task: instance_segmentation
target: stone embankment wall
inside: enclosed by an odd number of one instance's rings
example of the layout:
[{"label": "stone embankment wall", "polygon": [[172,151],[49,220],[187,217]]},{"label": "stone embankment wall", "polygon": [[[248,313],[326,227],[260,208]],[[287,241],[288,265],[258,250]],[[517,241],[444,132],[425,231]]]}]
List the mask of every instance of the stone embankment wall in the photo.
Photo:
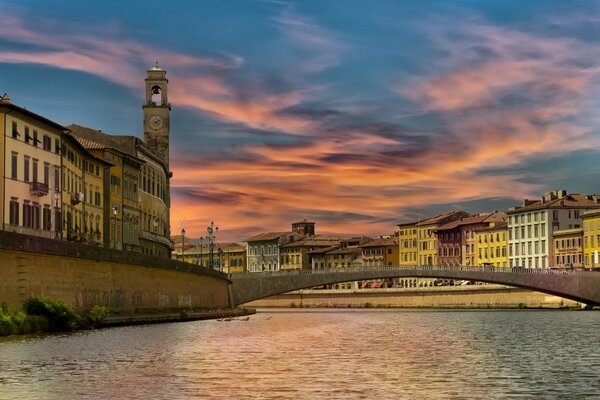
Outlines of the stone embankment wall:
[{"label": "stone embankment wall", "polygon": [[186,308],[205,309],[229,308],[229,282],[223,273],[176,261],[88,245],[41,238],[0,231],[0,302],[14,309],[19,308],[23,301],[32,296],[50,296],[62,299],[79,311],[83,311],[97,305],[108,306],[113,313],[146,313]]},{"label": "stone embankment wall", "polygon": [[468,286],[457,286],[422,288],[390,289],[332,290],[301,290],[250,302],[246,306],[256,308],[281,307],[366,307],[433,308],[506,308],[540,307],[544,308],[581,307],[580,303],[547,294],[499,285],[470,285]]}]

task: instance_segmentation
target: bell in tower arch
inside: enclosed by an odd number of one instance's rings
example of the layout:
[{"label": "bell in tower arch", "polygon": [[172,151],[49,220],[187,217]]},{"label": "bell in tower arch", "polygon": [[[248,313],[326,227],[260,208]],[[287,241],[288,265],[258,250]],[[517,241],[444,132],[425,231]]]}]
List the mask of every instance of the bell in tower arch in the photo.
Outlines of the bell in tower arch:
[{"label": "bell in tower arch", "polygon": [[151,88],[151,101],[153,105],[157,106],[161,106],[162,104],[162,95],[160,86],[156,85]]}]

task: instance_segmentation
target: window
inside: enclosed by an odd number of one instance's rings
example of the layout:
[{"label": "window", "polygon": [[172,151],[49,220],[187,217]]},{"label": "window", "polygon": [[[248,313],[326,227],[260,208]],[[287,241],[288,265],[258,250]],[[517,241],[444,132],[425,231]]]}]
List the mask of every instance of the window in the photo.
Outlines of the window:
[{"label": "window", "polygon": [[540,227],[541,232],[541,236],[544,237],[546,236],[546,227],[545,223],[542,223]]},{"label": "window", "polygon": [[30,167],[30,157],[26,156],[24,156],[24,182],[29,182],[30,180],[30,171],[29,173]]},{"label": "window", "polygon": [[14,152],[12,152],[11,159],[11,177],[13,180],[17,180],[17,174],[18,168],[17,164],[18,158],[18,153]]},{"label": "window", "polygon": [[49,178],[50,166],[48,163],[44,163],[44,179],[43,183],[46,185],[49,185]]},{"label": "window", "polygon": [[49,206],[45,206],[43,210],[43,230],[48,231],[52,230],[51,223],[51,210]]},{"label": "window", "polygon": [[56,154],[60,154],[61,147],[60,146],[60,140],[59,138],[55,138],[55,152]]},{"label": "window", "polygon": [[38,161],[37,159],[33,159],[32,174],[33,174],[32,179],[33,182],[38,182]]},{"label": "window", "polygon": [[33,130],[33,144],[36,148],[37,146],[37,145],[40,141],[38,139],[38,134],[37,130]]},{"label": "window", "polygon": [[29,134],[29,127],[26,126],[25,129],[25,142],[29,144],[30,140],[32,139],[30,135]]},{"label": "window", "polygon": [[47,151],[51,151],[51,147],[52,143],[51,144],[51,139],[48,135],[44,135],[43,138],[43,149]]},{"label": "window", "polygon": [[16,139],[17,138],[20,136],[20,133],[18,132],[17,123],[18,122],[14,121],[12,123],[12,138]]},{"label": "window", "polygon": [[23,207],[23,227],[30,228],[32,227],[32,212],[30,203],[27,201],[25,201]]},{"label": "window", "polygon": [[10,204],[10,220],[9,220],[11,225],[19,225],[19,206],[18,199],[13,197],[11,197]]}]

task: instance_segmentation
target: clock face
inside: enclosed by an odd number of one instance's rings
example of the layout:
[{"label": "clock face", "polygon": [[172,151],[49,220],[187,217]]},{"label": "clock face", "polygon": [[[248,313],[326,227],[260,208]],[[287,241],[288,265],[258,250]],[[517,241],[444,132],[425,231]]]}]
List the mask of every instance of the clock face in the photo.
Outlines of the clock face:
[{"label": "clock face", "polygon": [[148,123],[150,129],[154,130],[158,130],[164,127],[164,119],[157,115],[154,115],[149,118]]}]

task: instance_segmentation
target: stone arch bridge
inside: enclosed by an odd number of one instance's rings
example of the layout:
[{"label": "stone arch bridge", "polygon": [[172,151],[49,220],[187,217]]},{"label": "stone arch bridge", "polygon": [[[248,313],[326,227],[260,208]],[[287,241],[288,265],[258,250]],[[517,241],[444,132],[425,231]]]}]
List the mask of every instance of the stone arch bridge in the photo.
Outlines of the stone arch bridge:
[{"label": "stone arch bridge", "polygon": [[600,305],[600,272],[579,270],[528,269],[520,268],[504,269],[489,267],[449,267],[437,266],[415,267],[382,266],[374,267],[292,271],[277,271],[257,273],[245,273],[231,274],[229,277],[232,283],[230,287],[230,295],[232,306],[236,306],[255,300],[291,291],[320,285],[354,281],[391,278],[435,278],[476,281],[506,285],[546,293],[590,305]]}]

